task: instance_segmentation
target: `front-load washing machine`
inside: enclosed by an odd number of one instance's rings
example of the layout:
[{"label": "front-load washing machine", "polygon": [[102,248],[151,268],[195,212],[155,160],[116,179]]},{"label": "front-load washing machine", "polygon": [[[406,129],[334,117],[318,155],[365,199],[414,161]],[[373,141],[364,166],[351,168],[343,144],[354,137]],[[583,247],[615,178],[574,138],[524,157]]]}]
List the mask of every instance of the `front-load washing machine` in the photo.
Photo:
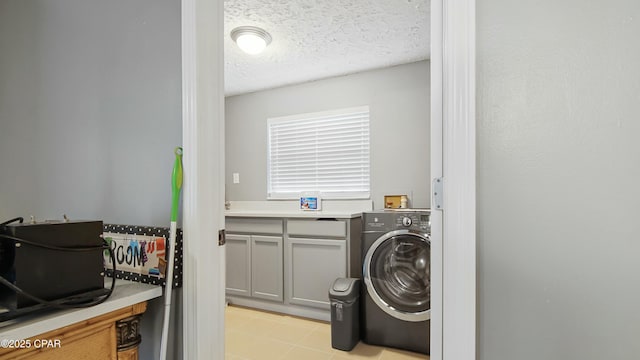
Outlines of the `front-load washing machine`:
[{"label": "front-load washing machine", "polygon": [[416,210],[400,209],[400,211],[383,210],[363,213],[362,253],[364,286],[362,288],[361,327],[364,343],[397,348],[422,353],[429,354],[430,318],[430,210]]}]

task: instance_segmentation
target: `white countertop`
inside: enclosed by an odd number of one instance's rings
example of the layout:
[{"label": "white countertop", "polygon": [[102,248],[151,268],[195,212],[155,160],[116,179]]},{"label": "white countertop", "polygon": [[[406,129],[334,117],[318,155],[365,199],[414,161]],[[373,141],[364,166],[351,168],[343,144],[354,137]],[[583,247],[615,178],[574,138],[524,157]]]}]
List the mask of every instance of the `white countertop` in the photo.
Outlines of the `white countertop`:
[{"label": "white countertop", "polygon": [[322,210],[316,211],[310,211],[300,210],[297,201],[230,201],[230,209],[225,211],[225,216],[234,217],[268,217],[291,218],[353,218],[360,217],[362,212],[372,210],[372,204],[371,200],[347,200],[337,201],[322,201]]},{"label": "white countertop", "polygon": [[[31,315],[26,315],[15,319],[0,323],[0,339],[5,339],[22,340],[98,316],[138,303],[162,296],[163,291],[161,286],[145,284],[123,280],[117,280],[116,285],[112,294],[108,300],[98,305],[88,308],[35,313]],[[111,278],[105,280],[105,286],[109,287],[111,284]]]},{"label": "white countertop", "polygon": [[285,211],[253,210],[241,211],[225,210],[225,216],[234,217],[266,217],[289,218],[355,218],[361,216],[362,212],[346,212],[324,211],[304,211],[300,210],[296,211]]}]

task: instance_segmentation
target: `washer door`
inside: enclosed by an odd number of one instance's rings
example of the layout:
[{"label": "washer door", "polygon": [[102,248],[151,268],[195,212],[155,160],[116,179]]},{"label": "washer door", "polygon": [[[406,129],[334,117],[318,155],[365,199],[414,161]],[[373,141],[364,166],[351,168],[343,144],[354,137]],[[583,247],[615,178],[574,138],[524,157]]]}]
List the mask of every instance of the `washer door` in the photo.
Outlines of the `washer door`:
[{"label": "washer door", "polygon": [[429,320],[430,316],[430,240],[428,235],[407,230],[397,230],[386,234],[377,239],[368,250],[365,256],[363,267],[363,275],[367,291],[374,302],[386,313],[398,319],[415,322]]}]

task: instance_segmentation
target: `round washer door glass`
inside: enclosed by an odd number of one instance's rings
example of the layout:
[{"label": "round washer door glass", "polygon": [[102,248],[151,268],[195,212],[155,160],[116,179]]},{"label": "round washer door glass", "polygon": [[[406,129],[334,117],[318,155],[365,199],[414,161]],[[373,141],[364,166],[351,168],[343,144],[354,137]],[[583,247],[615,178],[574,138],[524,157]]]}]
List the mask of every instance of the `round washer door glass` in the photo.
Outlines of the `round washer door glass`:
[{"label": "round washer door glass", "polygon": [[370,247],[365,259],[365,281],[370,294],[374,301],[385,311],[395,317],[411,321],[422,321],[430,318],[430,243],[429,238],[421,234],[404,231],[395,231],[380,238]]}]

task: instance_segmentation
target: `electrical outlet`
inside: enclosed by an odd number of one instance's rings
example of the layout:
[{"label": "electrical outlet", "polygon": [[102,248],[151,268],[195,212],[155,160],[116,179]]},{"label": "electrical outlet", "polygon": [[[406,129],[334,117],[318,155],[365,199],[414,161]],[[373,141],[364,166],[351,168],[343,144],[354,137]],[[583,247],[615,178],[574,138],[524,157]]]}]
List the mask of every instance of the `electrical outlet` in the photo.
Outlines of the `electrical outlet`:
[{"label": "electrical outlet", "polygon": [[240,182],[239,173],[233,173],[233,183],[235,184],[239,184]]}]

